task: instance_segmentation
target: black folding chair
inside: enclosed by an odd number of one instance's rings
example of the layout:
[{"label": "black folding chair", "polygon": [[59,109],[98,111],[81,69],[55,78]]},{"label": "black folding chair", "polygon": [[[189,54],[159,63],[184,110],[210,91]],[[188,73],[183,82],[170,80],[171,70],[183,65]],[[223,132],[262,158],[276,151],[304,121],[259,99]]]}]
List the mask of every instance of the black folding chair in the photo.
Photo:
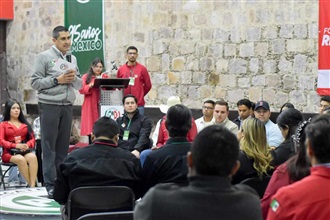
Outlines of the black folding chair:
[{"label": "black folding chair", "polygon": [[271,176],[266,176],[261,179],[256,177],[252,178],[249,178],[242,181],[240,183],[247,185],[254,189],[255,189],[258,194],[260,198],[262,198],[270,180]]},{"label": "black folding chair", "polygon": [[111,212],[95,213],[87,214],[82,216],[77,220],[133,220],[133,211],[124,211],[120,212]]},{"label": "black folding chair", "polygon": [[123,186],[88,186],[86,187],[80,187],[75,189],[70,192],[68,199],[68,216],[70,220],[74,220],[77,219],[83,215],[91,213],[111,212],[122,211],[133,211],[135,203],[135,196],[133,191],[129,187]]},{"label": "black folding chair", "polygon": [[[1,163],[0,167],[1,179],[0,187],[2,183],[3,187],[3,189],[6,190],[6,186],[5,182],[4,178],[5,180],[5,175],[7,174],[10,169],[11,168],[17,166],[16,164],[12,163],[8,162],[10,163],[6,163],[2,162],[2,159],[0,159]],[[7,168],[4,170],[2,170],[2,166],[4,166]]]},{"label": "black folding chair", "polygon": [[[2,150],[3,152],[2,146],[0,146],[1,150],[0,159],[0,170],[1,180],[0,187],[2,183],[3,187],[3,189],[6,190],[6,185],[4,179],[5,179],[5,175],[9,172],[10,168],[17,166],[16,164],[10,162],[6,163],[5,164],[2,160]],[[2,166],[6,167],[6,169],[4,170],[2,170]]]}]

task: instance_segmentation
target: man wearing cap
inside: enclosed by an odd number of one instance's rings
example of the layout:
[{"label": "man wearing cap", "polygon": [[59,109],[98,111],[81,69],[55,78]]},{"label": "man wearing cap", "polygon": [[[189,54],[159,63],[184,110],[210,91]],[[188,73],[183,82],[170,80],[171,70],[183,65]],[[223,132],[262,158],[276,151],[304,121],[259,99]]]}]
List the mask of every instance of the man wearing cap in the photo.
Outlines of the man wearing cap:
[{"label": "man wearing cap", "polygon": [[215,102],[215,106],[213,115],[215,120],[215,124],[220,125],[225,127],[235,134],[235,136],[238,132],[238,127],[234,122],[230,121],[228,117],[229,113],[229,107],[227,102],[223,100],[221,100]]},{"label": "man wearing cap", "polygon": [[256,118],[263,122],[264,122],[266,130],[267,141],[270,147],[277,147],[283,140],[283,138],[280,130],[276,124],[275,124],[269,119],[271,115],[270,108],[268,102],[261,100],[263,101],[258,101],[255,106],[254,113]]},{"label": "man wearing cap", "polygon": [[212,125],[216,122],[215,121],[213,117],[214,108],[215,102],[212,100],[205,100],[202,107],[203,116],[197,119],[196,119],[195,123],[196,123],[198,133],[207,126]]}]

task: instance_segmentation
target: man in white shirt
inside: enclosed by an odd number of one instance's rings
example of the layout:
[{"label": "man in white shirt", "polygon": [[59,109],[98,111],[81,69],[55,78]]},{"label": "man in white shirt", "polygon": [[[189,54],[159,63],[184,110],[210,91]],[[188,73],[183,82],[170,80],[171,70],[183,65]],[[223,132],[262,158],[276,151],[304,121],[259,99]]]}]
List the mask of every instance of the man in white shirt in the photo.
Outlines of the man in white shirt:
[{"label": "man in white shirt", "polygon": [[212,100],[205,100],[202,107],[203,116],[195,120],[195,121],[197,128],[198,133],[204,128],[207,126],[212,125],[216,122],[215,121],[213,117],[214,108],[215,102]]},{"label": "man in white shirt", "polygon": [[265,124],[267,140],[269,146],[273,147],[277,147],[283,140],[283,138],[280,130],[276,124],[275,124],[269,119],[271,115],[270,108],[268,102],[264,101],[258,101],[255,106],[254,113],[256,118],[257,118]]},{"label": "man in white shirt", "polygon": [[229,107],[227,102],[222,100],[220,101],[215,102],[215,106],[213,116],[214,116],[215,124],[222,125],[224,126],[236,135],[238,132],[238,127],[234,122],[230,121],[228,117],[229,113]]}]

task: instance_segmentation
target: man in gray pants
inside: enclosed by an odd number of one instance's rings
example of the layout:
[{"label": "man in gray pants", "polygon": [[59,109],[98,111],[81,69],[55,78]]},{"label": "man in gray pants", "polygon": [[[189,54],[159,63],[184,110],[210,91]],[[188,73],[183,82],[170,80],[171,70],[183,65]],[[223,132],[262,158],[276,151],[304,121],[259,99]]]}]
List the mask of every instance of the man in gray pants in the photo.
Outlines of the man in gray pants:
[{"label": "man in gray pants", "polygon": [[[31,84],[32,88],[38,91],[38,105],[40,117],[41,137],[41,141],[43,161],[43,168],[44,182],[49,198],[53,198],[53,192],[56,168],[63,160],[68,153],[69,143],[72,121],[72,106],[76,98],[74,89],[78,90],[82,87],[82,83],[77,65],[76,57],[67,53],[71,45],[71,40],[69,30],[62,26],[56,26],[53,31],[53,40],[54,45],[49,49],[39,54],[35,61],[31,78]],[[58,59],[62,59],[72,63],[76,66],[75,68],[61,71],[54,69],[54,64]]]}]

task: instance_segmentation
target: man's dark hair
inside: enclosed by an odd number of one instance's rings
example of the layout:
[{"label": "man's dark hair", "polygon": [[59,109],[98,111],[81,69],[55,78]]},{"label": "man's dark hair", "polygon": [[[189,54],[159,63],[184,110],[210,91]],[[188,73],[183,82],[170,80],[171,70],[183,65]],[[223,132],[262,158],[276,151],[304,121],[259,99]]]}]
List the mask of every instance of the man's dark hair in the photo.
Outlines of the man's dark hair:
[{"label": "man's dark hair", "polygon": [[212,104],[214,107],[215,103],[213,100],[207,100],[202,103],[206,104],[204,103]]},{"label": "man's dark hair", "polygon": [[97,138],[101,136],[103,136],[107,137],[111,139],[115,137],[118,133],[119,135],[119,128],[117,122],[110,118],[105,116],[103,116],[96,121],[93,126],[93,133],[95,136],[95,138]]},{"label": "man's dark hair", "polygon": [[285,109],[285,107],[289,109],[290,108],[295,108],[293,104],[288,102],[286,103],[285,103],[281,106],[279,114],[280,113],[282,113],[283,109],[284,107]]},{"label": "man's dark hair", "polygon": [[129,50],[135,50],[138,54],[138,49],[134,46],[129,46],[126,51],[128,53]]},{"label": "man's dark hair", "polygon": [[134,95],[130,94],[127,94],[127,95],[123,97],[122,101],[123,105],[124,105],[126,98],[134,98],[134,99],[137,105],[138,101],[137,99]]},{"label": "man's dark hair", "polygon": [[290,140],[292,135],[296,132],[295,131],[301,121],[302,122],[304,119],[302,113],[298,110],[294,108],[290,108],[280,113],[280,114],[277,118],[276,122],[279,127],[283,129],[288,128],[288,133],[286,137],[286,140]]},{"label": "man's dark hair", "polygon": [[318,163],[329,163],[330,161],[330,137],[329,133],[330,129],[330,114],[321,114],[323,115],[318,115],[313,118],[310,124],[306,127],[305,132],[308,140],[310,141],[311,147],[315,155],[316,159]]},{"label": "man's dark hair", "polygon": [[167,112],[166,117],[165,125],[169,133],[170,138],[171,137],[186,137],[186,136],[192,125],[192,115],[190,109],[180,103],[169,108]]},{"label": "man's dark hair", "polygon": [[59,32],[68,32],[69,31],[66,27],[62,26],[58,26],[54,28],[53,31],[52,36],[53,34],[53,38],[57,39],[59,36]]},{"label": "man's dark hair", "polygon": [[321,101],[325,101],[330,103],[330,96],[321,96],[320,101],[321,103]]},{"label": "man's dark hair", "polygon": [[212,125],[205,128],[197,135],[193,142],[191,150],[193,163],[196,170],[197,174],[201,175],[216,176],[229,176],[235,164],[238,159],[239,151],[239,145],[238,141],[236,137],[233,133],[223,126],[216,125]]},{"label": "man's dark hair", "polygon": [[218,100],[220,101],[216,101],[215,104],[215,105],[219,105],[226,106],[227,110],[228,111],[229,111],[229,107],[227,102],[223,100]]},{"label": "man's dark hair", "polygon": [[242,106],[240,105],[244,105],[250,109],[252,108],[252,104],[250,100],[246,99],[242,99],[237,102],[237,107]]}]

